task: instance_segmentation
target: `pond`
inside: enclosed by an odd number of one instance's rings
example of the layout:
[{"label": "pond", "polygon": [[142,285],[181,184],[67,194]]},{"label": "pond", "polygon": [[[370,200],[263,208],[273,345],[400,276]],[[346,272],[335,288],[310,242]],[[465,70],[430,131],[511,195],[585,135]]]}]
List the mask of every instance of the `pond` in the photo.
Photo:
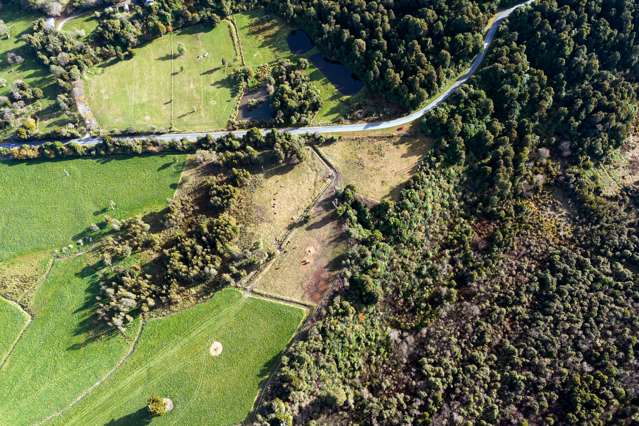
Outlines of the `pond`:
[{"label": "pond", "polygon": [[[269,99],[265,86],[260,88],[246,93],[242,99],[240,105],[238,118],[241,120],[250,121],[268,121],[273,119],[274,111]],[[251,100],[258,103],[253,106],[251,104]]]},{"label": "pond", "polygon": [[328,60],[320,54],[316,54],[310,58],[312,63],[320,70],[343,95],[350,96],[357,94],[363,87],[364,83],[355,77],[348,68],[339,62]]},{"label": "pond", "polygon": [[294,54],[298,55],[302,55],[313,49],[314,45],[313,41],[310,38],[304,31],[298,30],[292,30],[288,36],[287,40],[289,48]]}]

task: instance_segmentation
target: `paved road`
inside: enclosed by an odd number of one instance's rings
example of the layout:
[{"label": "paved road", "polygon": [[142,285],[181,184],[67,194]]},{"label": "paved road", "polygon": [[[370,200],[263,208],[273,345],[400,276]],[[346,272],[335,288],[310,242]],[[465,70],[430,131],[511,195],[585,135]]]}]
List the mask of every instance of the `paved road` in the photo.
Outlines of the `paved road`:
[{"label": "paved road", "polygon": [[[536,0],[529,0],[523,3],[498,13],[485,38],[482,51],[474,60],[471,66],[464,75],[459,78],[453,85],[424,107],[408,115],[392,120],[377,122],[340,125],[330,125],[277,129],[281,131],[296,135],[315,134],[339,134],[359,132],[370,132],[390,129],[409,124],[421,118],[428,112],[440,105],[462,85],[470,79],[479,68],[487,53],[488,48],[492,43],[501,22],[519,8],[534,2]],[[246,130],[232,131],[195,132],[177,133],[171,133],[149,136],[128,136],[114,137],[115,140],[129,140],[143,138],[152,138],[164,142],[184,140],[193,141],[207,135],[217,138],[230,134],[241,136],[245,134]],[[66,143],[77,143],[81,145],[94,145],[102,142],[102,138],[88,136],[72,140]],[[4,144],[3,147],[15,147],[25,145],[24,144]],[[264,133],[272,129],[261,129]]]}]

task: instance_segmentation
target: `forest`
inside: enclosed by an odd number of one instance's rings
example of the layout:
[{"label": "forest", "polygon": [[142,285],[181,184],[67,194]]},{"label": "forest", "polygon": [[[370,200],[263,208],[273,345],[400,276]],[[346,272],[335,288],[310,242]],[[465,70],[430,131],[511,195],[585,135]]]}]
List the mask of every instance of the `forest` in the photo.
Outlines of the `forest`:
[{"label": "forest", "polygon": [[515,13],[501,29],[480,72],[442,107],[431,112],[422,122],[422,130],[436,144],[398,200],[368,207],[350,186],[341,191],[336,212],[344,222],[353,245],[345,260],[342,282],[306,334],[289,349],[267,400],[261,405],[258,423],[277,425],[305,423],[345,424],[634,424],[639,414],[637,354],[639,283],[639,192],[635,184],[605,196],[601,181],[589,172],[605,163],[624,145],[637,125],[639,10],[632,1],[564,0],[539,3]]},{"label": "forest", "polygon": [[[548,0],[517,10],[502,26],[479,72],[443,105],[429,113],[419,125],[434,146],[398,199],[369,206],[348,186],[335,199],[335,214],[342,222],[352,247],[343,259],[341,276],[331,295],[286,353],[257,410],[257,424],[634,424],[639,421],[638,315],[639,297],[639,190],[634,184],[609,195],[594,171],[610,163],[637,130],[639,83],[639,4],[628,0]],[[304,161],[304,141],[273,133],[250,132],[243,139],[200,140],[197,146],[210,152],[219,173],[199,189],[205,200],[173,201],[158,233],[138,218],[110,224],[117,232],[103,246],[101,261],[107,269],[99,297],[101,318],[111,327],[124,328],[136,315],[163,305],[178,304],[190,288],[203,285],[207,292],[240,280],[268,256],[258,249],[241,253],[236,246],[237,228],[226,210],[253,166]],[[342,61],[375,93],[409,110],[421,104],[466,68],[482,46],[482,32],[492,14],[513,1],[434,1],[265,0],[258,3],[307,31],[324,55]],[[107,11],[87,43],[37,27],[28,41],[66,90],[79,72],[100,61],[127,58],[133,48],[176,27],[204,21],[214,23],[232,12],[255,3],[158,0],[152,8],[134,7],[130,20]],[[305,94],[307,81],[289,64],[280,64],[272,78],[282,83],[272,98],[284,125],[288,116],[301,123],[317,108],[312,99],[290,92],[289,80]],[[68,149],[54,143],[32,155],[53,156]],[[28,103],[39,95],[23,85],[16,88]],[[153,253],[154,263],[145,265],[138,261],[143,252]]]}]

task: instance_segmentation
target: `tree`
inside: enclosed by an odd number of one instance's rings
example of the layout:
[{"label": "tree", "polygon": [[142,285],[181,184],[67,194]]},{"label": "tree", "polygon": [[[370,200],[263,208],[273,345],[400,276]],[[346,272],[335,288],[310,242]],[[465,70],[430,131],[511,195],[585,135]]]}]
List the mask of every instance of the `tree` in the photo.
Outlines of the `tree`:
[{"label": "tree", "polygon": [[177,52],[179,56],[183,56],[186,52],[187,51],[186,47],[183,43],[179,42],[177,45]]},{"label": "tree", "polygon": [[148,399],[147,404],[147,408],[151,416],[155,417],[164,416],[168,412],[166,404],[164,398],[154,395]]},{"label": "tree", "polygon": [[8,26],[4,21],[0,19],[0,39],[9,39],[10,37],[10,30]]}]

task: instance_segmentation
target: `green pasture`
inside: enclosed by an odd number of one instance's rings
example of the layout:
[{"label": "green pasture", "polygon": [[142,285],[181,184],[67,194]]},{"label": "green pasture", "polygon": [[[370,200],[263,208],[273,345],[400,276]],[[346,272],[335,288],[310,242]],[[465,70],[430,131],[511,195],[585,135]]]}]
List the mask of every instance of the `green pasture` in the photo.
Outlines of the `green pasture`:
[{"label": "green pasture", "polygon": [[[213,425],[237,425],[249,414],[260,386],[275,366],[278,356],[297,329],[304,316],[304,311],[285,305],[245,296],[236,289],[226,289],[219,292],[209,301],[166,318],[147,322],[136,350],[129,360],[107,381],[59,420],[59,425],[116,424],[145,424],[150,420],[145,407],[148,397],[155,394],[173,399],[175,409],[164,417],[154,419],[152,424]],[[209,347],[215,340],[223,344],[223,352],[217,358],[209,355]]]},{"label": "green pasture", "polygon": [[66,22],[63,28],[64,32],[72,34],[78,31],[82,31],[87,36],[96,28],[98,24],[98,20],[95,18],[94,13],[87,13],[76,17]]},{"label": "green pasture", "polygon": [[6,357],[15,340],[28,321],[27,315],[16,306],[1,297],[0,298],[0,366]]},{"label": "green pasture", "polygon": [[94,272],[87,264],[89,260],[84,256],[56,263],[47,281],[37,291],[33,305],[33,319],[0,372],[0,423],[8,425],[28,425],[36,423],[67,406],[86,389],[105,376],[128,351],[140,323],[133,324],[127,336],[106,334],[101,336],[91,332],[96,329],[93,323],[93,303],[98,284]]},{"label": "green pasture", "polygon": [[[203,25],[189,27],[176,33],[168,34],[134,51],[134,58],[96,67],[86,77],[85,91],[89,104],[100,126],[108,130],[209,130],[225,128],[235,106],[234,85],[231,77],[233,68],[238,62],[227,22],[223,22],[213,28]],[[182,55],[177,54],[180,43],[187,51]],[[229,64],[225,68],[222,64],[223,58]]]},{"label": "green pasture", "polygon": [[[75,242],[77,235],[86,230],[90,224],[103,222],[105,214],[121,218],[163,209],[172,195],[179,179],[184,163],[185,156],[166,155],[129,158],[92,159],[40,162],[0,162],[0,262],[11,257],[40,250],[55,248]],[[115,202],[115,210],[109,210],[110,201]]]}]

